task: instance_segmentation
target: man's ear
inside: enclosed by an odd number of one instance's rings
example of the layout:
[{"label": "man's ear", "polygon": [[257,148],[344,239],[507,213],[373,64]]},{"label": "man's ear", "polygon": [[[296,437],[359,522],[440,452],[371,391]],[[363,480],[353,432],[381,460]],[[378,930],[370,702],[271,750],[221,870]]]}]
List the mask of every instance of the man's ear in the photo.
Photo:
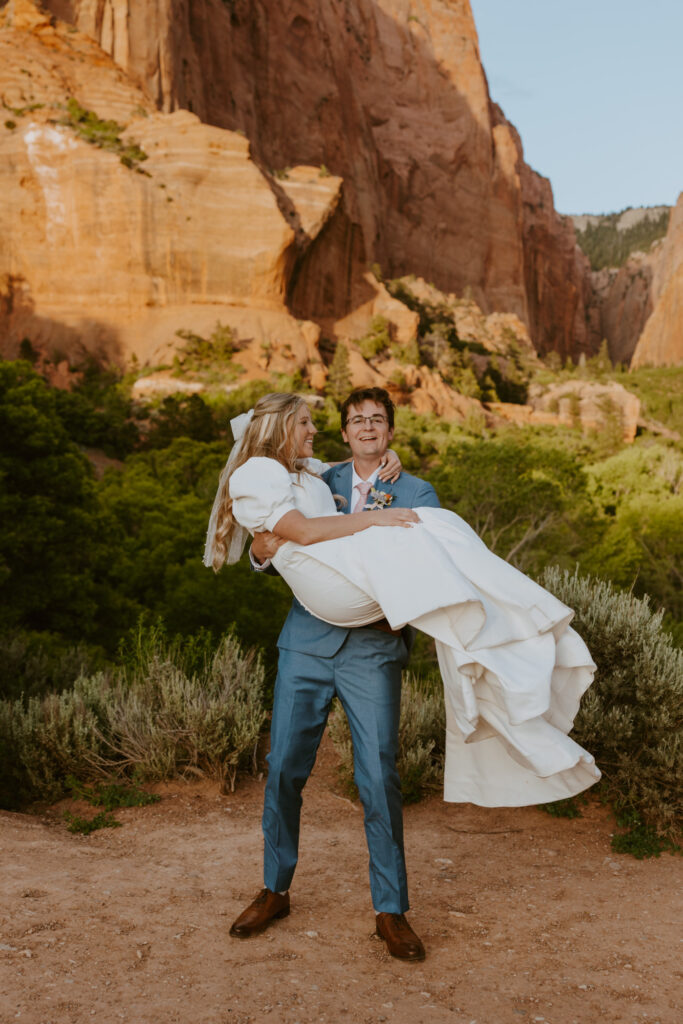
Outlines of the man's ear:
[{"label": "man's ear", "polygon": [[394,436],[394,428],[389,428],[388,431],[388,439],[390,445],[393,440]]},{"label": "man's ear", "polygon": [[348,444],[348,436],[345,430],[341,428],[341,435],[344,442],[344,443]]}]

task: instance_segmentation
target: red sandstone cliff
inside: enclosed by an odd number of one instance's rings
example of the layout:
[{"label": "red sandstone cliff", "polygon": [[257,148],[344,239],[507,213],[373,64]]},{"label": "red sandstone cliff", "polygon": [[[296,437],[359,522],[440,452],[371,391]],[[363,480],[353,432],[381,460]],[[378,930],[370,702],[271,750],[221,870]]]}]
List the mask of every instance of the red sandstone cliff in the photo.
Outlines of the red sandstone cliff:
[{"label": "red sandstone cliff", "polygon": [[519,136],[490,101],[469,0],[238,0],[49,0],[47,7],[95,38],[117,63],[143,84],[161,110],[189,109],[210,124],[246,132],[254,159],[262,168],[279,170],[295,164],[322,165],[345,180],[343,202],[316,241],[296,258],[286,298],[296,315],[315,318],[344,315],[368,298],[362,271],[377,261],[388,276],[416,273],[448,292],[469,289],[485,311],[502,310],[517,314],[528,326],[537,349],[575,355],[596,348],[600,334],[585,323],[589,286],[587,263],[576,248],[572,224],[555,212],[549,183],[524,164]]},{"label": "red sandstone cliff", "polygon": [[653,270],[651,291],[653,310],[638,340],[631,363],[632,367],[647,365],[675,365],[683,362],[683,192],[671,213],[667,235],[656,251],[653,261]]},{"label": "red sandstone cliff", "polygon": [[[148,96],[90,38],[50,19],[28,0],[12,0],[0,13],[0,94],[6,113],[0,124],[0,332],[3,355],[15,356],[24,337],[41,350],[62,351],[77,361],[85,348],[118,363],[136,356],[141,363],[163,364],[178,342],[178,328],[210,335],[219,319],[239,341],[242,372],[306,372],[313,386],[323,386],[324,373],[317,345],[319,326],[291,316],[284,302],[293,264],[333,215],[340,201],[342,180],[309,167],[295,167],[282,187],[265,175],[251,159],[249,143],[242,135],[205,124],[187,110],[157,114]],[[101,118],[94,126],[79,122],[88,109]]]}]

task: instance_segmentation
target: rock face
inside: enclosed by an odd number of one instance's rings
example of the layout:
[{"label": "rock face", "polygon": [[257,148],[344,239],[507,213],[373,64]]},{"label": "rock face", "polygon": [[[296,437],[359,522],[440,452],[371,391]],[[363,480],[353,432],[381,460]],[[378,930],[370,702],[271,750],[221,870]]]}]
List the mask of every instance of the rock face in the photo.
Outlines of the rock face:
[{"label": "rock face", "polygon": [[667,235],[655,256],[651,292],[654,309],[639,338],[631,364],[633,368],[646,365],[662,366],[680,364],[683,360],[683,192],[671,213]]},{"label": "rock face", "polygon": [[580,426],[584,431],[595,430],[599,432],[609,429],[620,431],[625,441],[632,442],[635,437],[640,411],[640,399],[615,381],[605,384],[589,381],[571,380],[556,384],[540,395],[532,395],[531,404],[536,412],[556,414],[559,424]]},{"label": "rock face", "polygon": [[617,382],[605,384],[582,380],[570,380],[558,383],[544,391],[531,389],[529,404],[523,405],[513,405],[505,403],[489,403],[488,407],[493,414],[519,424],[556,425],[579,427],[585,432],[594,431],[598,433],[614,431],[628,444],[634,440],[639,422],[640,400]]},{"label": "rock face", "polygon": [[524,277],[527,306],[525,319],[535,346],[542,355],[554,350],[564,358],[596,351],[600,341],[595,320],[589,315],[592,290],[589,260],[577,246],[574,227],[570,217],[561,217],[554,208],[552,191],[549,181],[532,170],[524,163],[521,141],[515,129],[502,119],[502,115],[498,110],[498,116],[512,137],[517,156],[515,165],[520,184],[522,228],[524,251]]},{"label": "rock face", "polygon": [[[249,143],[241,134],[204,124],[190,112],[156,113],[145,91],[135,85],[93,41],[56,23],[25,0],[13,0],[0,15],[0,90],[8,116],[0,128],[0,319],[4,353],[14,355],[23,336],[37,346],[68,351],[83,346],[120,362],[134,353],[140,361],[161,362],[179,343],[174,333],[180,328],[210,332],[218,320],[233,328],[241,342],[246,373],[264,357],[262,345],[281,339],[283,344],[271,360],[275,371],[289,373],[309,367],[319,387],[325,379],[317,346],[318,327],[292,318],[284,302],[293,266],[333,214],[341,196],[341,180],[311,167],[294,168],[284,189],[264,175],[251,159]],[[95,126],[78,121],[78,110],[91,110],[126,127],[109,131],[106,146],[93,132],[106,130],[101,119]],[[70,97],[81,107],[67,109]]]},{"label": "rock face", "polygon": [[592,273],[593,300],[601,338],[607,339],[610,357],[614,364],[620,363],[629,364],[644,326],[653,310],[652,291],[653,263],[656,259],[656,250],[651,253],[634,253],[621,268],[608,268]]},{"label": "rock face", "polygon": [[514,313],[526,323],[537,349],[575,355],[595,350],[600,337],[585,323],[589,284],[586,261],[576,249],[572,224],[554,211],[550,186],[524,164],[519,136],[490,101],[468,0],[294,0],[285,4],[275,0],[51,0],[46,6],[96,39],[118,64],[143,84],[161,110],[188,109],[210,124],[246,133],[256,163],[270,171],[302,164],[324,166],[345,180],[343,201],[309,250],[298,254],[287,293],[290,307],[297,315],[314,319],[343,317],[369,297],[362,279],[369,263],[378,262],[387,277],[415,273],[461,295],[466,287],[485,312],[497,310]]}]

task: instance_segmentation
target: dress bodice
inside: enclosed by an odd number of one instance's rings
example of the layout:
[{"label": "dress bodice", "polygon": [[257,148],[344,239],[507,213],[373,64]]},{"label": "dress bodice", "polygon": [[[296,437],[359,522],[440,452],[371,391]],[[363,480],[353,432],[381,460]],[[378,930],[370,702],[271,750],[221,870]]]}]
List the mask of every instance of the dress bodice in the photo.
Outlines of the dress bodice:
[{"label": "dress bodice", "polygon": [[273,459],[254,456],[236,470],[230,478],[229,491],[233,502],[232,511],[237,521],[251,533],[272,529],[287,512],[297,510],[308,518],[337,514],[334,498],[319,474],[328,468],[326,464],[314,459],[306,460],[307,472],[291,473],[280,463]]}]

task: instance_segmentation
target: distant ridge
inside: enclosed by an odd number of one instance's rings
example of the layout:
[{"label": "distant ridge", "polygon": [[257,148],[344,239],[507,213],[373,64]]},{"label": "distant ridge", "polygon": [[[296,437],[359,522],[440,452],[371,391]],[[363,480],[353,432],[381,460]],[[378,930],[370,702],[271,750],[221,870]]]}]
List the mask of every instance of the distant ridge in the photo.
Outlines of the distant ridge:
[{"label": "distant ridge", "polygon": [[654,243],[666,235],[671,210],[670,206],[631,208],[614,213],[601,215],[582,214],[570,216],[576,230],[578,244],[587,256],[594,271],[610,267],[622,267],[633,253],[639,251],[648,252]]},{"label": "distant ridge", "polygon": [[623,231],[636,225],[645,220],[657,220],[670,212],[671,206],[662,205],[649,207],[628,207],[618,213],[596,215],[584,214],[569,215],[577,232],[584,232],[589,224],[594,227],[607,222],[614,223],[618,231]]}]

